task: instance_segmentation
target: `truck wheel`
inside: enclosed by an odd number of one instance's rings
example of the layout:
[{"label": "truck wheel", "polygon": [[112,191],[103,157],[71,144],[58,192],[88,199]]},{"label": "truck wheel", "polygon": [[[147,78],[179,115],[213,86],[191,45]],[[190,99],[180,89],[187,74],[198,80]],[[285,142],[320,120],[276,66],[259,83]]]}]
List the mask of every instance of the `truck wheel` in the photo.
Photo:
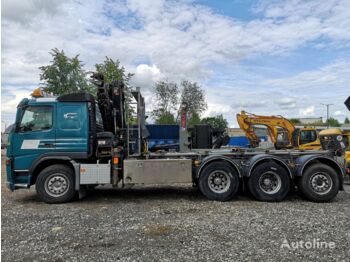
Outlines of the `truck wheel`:
[{"label": "truck wheel", "polygon": [[52,165],[42,170],[39,175],[36,181],[36,190],[40,198],[47,203],[62,203],[70,201],[74,197],[76,193],[74,183],[73,175],[73,171],[68,167],[64,165]]},{"label": "truck wheel", "polygon": [[324,164],[319,163],[311,166],[307,168],[300,178],[298,182],[298,188],[300,189],[301,193],[306,199],[317,202],[327,202],[332,200],[337,194],[339,190],[339,186],[340,182],[337,174],[335,170],[329,166]]},{"label": "truck wheel", "polygon": [[290,180],[288,172],[284,168],[277,164],[273,162],[269,162],[258,165],[253,171],[248,181],[248,185],[249,189],[252,194],[256,199],[261,201],[276,202],[282,201],[287,195],[289,191],[290,185]]},{"label": "truck wheel", "polygon": [[213,200],[226,201],[231,199],[237,194],[239,186],[239,177],[236,171],[231,165],[223,161],[219,161],[211,163],[204,167],[204,168],[200,175],[199,180],[199,188],[202,194],[209,199]]}]

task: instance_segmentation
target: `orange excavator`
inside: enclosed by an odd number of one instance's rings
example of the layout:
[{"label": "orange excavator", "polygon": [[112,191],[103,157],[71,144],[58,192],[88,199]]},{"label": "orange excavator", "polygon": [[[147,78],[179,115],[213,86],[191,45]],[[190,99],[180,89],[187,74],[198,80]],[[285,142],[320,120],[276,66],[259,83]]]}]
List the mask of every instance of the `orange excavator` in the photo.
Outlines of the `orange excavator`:
[{"label": "orange excavator", "polygon": [[255,131],[254,126],[261,125],[266,127],[269,136],[276,149],[297,148],[301,150],[317,150],[321,149],[320,141],[319,141],[316,130],[313,128],[304,127],[306,128],[296,128],[291,121],[281,116],[263,116],[241,111],[241,113],[237,115],[237,120],[240,127],[245,133],[252,147],[259,147],[260,139]]}]

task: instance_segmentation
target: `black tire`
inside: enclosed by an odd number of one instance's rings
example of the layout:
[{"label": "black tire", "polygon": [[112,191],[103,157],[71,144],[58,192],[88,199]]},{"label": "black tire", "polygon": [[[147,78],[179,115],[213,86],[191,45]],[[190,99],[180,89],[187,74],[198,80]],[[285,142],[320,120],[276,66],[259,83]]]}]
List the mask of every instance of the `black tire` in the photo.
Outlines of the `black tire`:
[{"label": "black tire", "polygon": [[260,201],[273,202],[278,202],[284,200],[288,194],[290,187],[290,180],[288,172],[280,165],[274,162],[265,162],[255,167],[248,181],[248,187],[253,197]]},{"label": "black tire", "polygon": [[340,183],[338,175],[336,171],[331,167],[324,164],[318,163],[314,164],[307,168],[298,181],[298,187],[302,196],[311,201],[318,202],[328,202],[334,199],[338,193],[340,187]]},{"label": "black tire", "polygon": [[[229,163],[222,161],[218,161],[210,163],[204,167],[200,174],[199,181],[198,185],[200,190],[203,195],[212,200],[225,201],[232,199],[237,193],[239,188],[239,176],[237,172]],[[216,178],[219,184],[213,183]]]},{"label": "black tire", "polygon": [[67,166],[63,165],[52,165],[42,170],[37,178],[36,183],[36,190],[40,198],[47,203],[62,203],[67,202],[73,199],[76,194],[75,187],[75,183],[73,170]]}]

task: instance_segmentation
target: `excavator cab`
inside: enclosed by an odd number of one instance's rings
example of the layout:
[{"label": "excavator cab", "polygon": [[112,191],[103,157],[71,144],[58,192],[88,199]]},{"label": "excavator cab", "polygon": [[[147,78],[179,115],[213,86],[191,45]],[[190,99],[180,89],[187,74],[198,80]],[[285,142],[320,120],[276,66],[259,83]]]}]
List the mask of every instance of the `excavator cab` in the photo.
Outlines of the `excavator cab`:
[{"label": "excavator cab", "polygon": [[316,130],[313,128],[307,127],[303,127],[305,128],[297,128],[295,132],[298,130],[298,136],[293,136],[293,145],[297,145],[295,147],[300,149],[301,150],[318,150],[322,147],[320,147],[320,142],[318,138]]},{"label": "excavator cab", "polygon": [[276,149],[281,149],[288,148],[290,147],[290,143],[288,135],[288,133],[285,129],[281,128],[278,128],[277,132],[277,136],[276,143],[274,145]]},{"label": "excavator cab", "polygon": [[304,127],[306,128],[296,128],[292,133],[292,147],[288,138],[288,131],[284,129],[279,130],[277,140],[275,146],[276,149],[291,148],[297,148],[301,150],[316,150],[320,149],[320,142],[317,136],[317,132],[314,128],[310,128]]},{"label": "excavator cab", "polygon": [[305,130],[301,130],[299,138],[299,145],[303,145],[316,141],[317,137],[317,135],[316,130],[312,129],[303,129]]}]

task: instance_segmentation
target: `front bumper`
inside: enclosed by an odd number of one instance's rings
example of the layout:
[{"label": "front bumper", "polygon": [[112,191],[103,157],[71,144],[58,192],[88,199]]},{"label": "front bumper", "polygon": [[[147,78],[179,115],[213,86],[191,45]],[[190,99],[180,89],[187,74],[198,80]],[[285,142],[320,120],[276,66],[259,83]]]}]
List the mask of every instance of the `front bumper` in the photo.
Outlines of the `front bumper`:
[{"label": "front bumper", "polygon": [[28,173],[24,175],[22,174],[15,173],[13,169],[12,164],[13,162],[11,158],[7,158],[6,163],[6,173],[7,179],[6,183],[8,188],[12,191],[17,190],[15,189],[29,188],[31,184],[31,175]]}]

